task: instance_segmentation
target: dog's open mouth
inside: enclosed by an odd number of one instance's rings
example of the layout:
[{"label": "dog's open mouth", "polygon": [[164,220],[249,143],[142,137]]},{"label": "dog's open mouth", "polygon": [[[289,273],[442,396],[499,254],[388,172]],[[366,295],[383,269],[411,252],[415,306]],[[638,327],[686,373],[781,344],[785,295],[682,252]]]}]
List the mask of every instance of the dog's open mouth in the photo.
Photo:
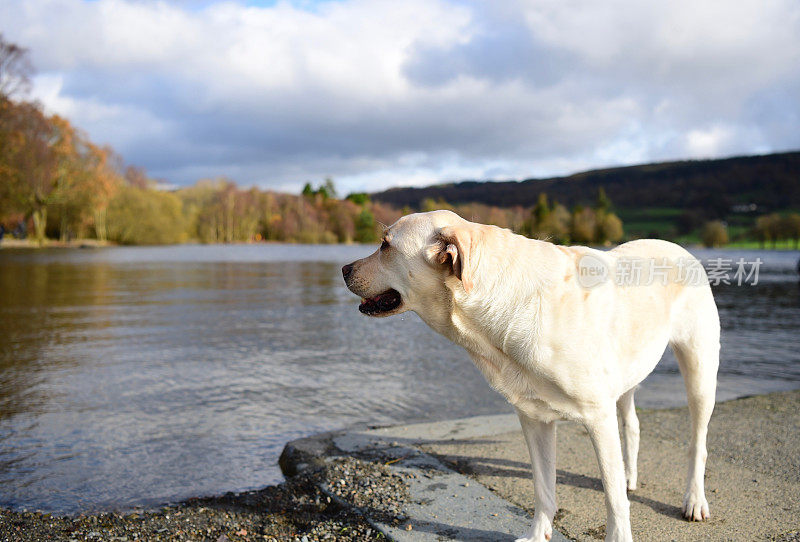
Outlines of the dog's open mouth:
[{"label": "dog's open mouth", "polygon": [[395,289],[391,289],[383,293],[368,299],[363,299],[359,307],[359,311],[369,316],[379,315],[390,312],[399,307],[402,301],[401,295]]}]

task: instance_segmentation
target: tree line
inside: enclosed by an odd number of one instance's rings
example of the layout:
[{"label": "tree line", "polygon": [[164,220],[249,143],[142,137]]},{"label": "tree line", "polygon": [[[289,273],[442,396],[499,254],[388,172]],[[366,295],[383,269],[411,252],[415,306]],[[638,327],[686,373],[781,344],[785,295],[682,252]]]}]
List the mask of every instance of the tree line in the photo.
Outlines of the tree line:
[{"label": "tree line", "polygon": [[771,213],[757,218],[755,223],[754,232],[756,238],[763,248],[769,242],[774,248],[777,242],[788,240],[792,240],[796,250],[800,242],[800,213],[790,213],[785,215],[781,215],[777,213]]},{"label": "tree line", "polygon": [[[576,205],[571,210],[557,201],[550,201],[546,193],[540,193],[536,204],[532,207],[515,206],[505,208],[478,203],[450,204],[441,199],[436,200],[428,198],[422,200],[419,210],[450,209],[468,220],[500,226],[529,237],[548,240],[560,244],[574,243],[596,245],[606,245],[619,242],[624,238],[623,222],[612,210],[612,205],[603,188],[598,188],[594,205]],[[404,211],[412,211],[412,207],[403,207]]]},{"label": "tree line", "polygon": [[26,50],[4,40],[0,34],[0,234],[7,231],[24,237],[30,228],[33,238],[42,245],[48,239],[93,238],[123,244],[166,244],[193,241],[208,243],[267,241],[315,243],[375,242],[384,228],[404,214],[417,210],[449,208],[468,219],[494,224],[531,236],[544,237],[560,242],[604,243],[618,241],[623,235],[621,222],[610,210],[610,203],[601,190],[596,207],[577,207],[570,212],[558,202],[550,203],[543,193],[534,208],[504,208],[478,204],[452,206],[443,201],[424,201],[420,209],[398,208],[372,200],[363,192],[340,198],[331,178],[316,187],[307,182],[299,196],[254,188],[244,189],[225,178],[202,180],[192,186],[171,191],[165,190],[142,169],[128,165],[109,147],[98,145],[63,117],[46,113],[40,104],[28,99],[32,70]]},{"label": "tree line", "polygon": [[[753,227],[745,232],[740,236],[756,240],[762,249],[768,246],[776,248],[778,243],[791,240],[795,249],[800,248],[800,213],[786,213],[788,214],[772,213],[762,215],[756,218]],[[730,241],[728,230],[728,224],[720,220],[714,220],[705,223],[701,231],[701,241],[705,247],[718,247],[727,245]]]},{"label": "tree line", "polygon": [[165,191],[140,168],[124,165],[122,159],[110,148],[95,143],[63,117],[47,114],[39,103],[29,99],[30,82],[33,72],[27,50],[7,41],[0,35],[0,236],[7,232],[21,237],[30,235],[42,245],[46,239],[92,238],[126,244],[157,244],[189,241],[226,242],[269,240],[296,242],[372,242],[380,235],[378,222],[391,223],[399,216],[398,211],[362,198],[337,200],[331,180],[318,190],[296,196],[252,189],[245,190],[226,179],[205,180],[178,191]]}]

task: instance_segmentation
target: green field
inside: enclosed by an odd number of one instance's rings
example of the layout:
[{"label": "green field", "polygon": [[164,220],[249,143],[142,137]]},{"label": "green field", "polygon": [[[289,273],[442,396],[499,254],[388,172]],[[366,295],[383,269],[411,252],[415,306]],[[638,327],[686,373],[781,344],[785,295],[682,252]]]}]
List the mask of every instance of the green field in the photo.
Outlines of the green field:
[{"label": "green field", "polygon": [[798,250],[798,246],[793,240],[782,240],[778,241],[774,244],[770,242],[763,244],[757,241],[747,240],[743,240],[739,241],[734,241],[725,246],[731,248],[756,249],[785,250]]},{"label": "green field", "polygon": [[[633,209],[632,208],[618,209],[617,213],[622,220],[626,238],[630,239],[641,238],[658,238],[670,240],[685,246],[702,245],[701,235],[703,225],[707,220],[702,217],[694,218],[700,223],[687,233],[684,215],[685,211],[679,208],[663,207]],[[757,249],[798,250],[798,244],[793,239],[781,239],[773,243],[769,241],[765,243],[758,241],[753,230],[758,215],[752,214],[730,213],[722,219],[727,224],[727,231],[730,241],[726,246],[734,248]],[[679,233],[683,224],[684,233]],[[797,211],[790,210],[781,214]]]},{"label": "green field", "polygon": [[619,209],[618,214],[623,223],[624,229],[627,236],[632,237],[655,237],[673,239],[678,237],[677,220],[682,213],[682,209],[670,208],[649,208],[645,209]]}]

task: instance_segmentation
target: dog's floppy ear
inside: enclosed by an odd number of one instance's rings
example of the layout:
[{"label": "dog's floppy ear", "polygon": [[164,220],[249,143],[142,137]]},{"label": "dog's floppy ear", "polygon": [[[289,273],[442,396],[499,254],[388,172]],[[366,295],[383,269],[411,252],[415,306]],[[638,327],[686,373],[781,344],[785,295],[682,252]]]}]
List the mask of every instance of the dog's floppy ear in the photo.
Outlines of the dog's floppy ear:
[{"label": "dog's floppy ear", "polygon": [[447,265],[455,276],[461,281],[465,290],[468,294],[473,288],[474,252],[475,233],[469,226],[446,226],[437,233],[437,242],[434,246],[432,257],[435,262],[442,265]]}]

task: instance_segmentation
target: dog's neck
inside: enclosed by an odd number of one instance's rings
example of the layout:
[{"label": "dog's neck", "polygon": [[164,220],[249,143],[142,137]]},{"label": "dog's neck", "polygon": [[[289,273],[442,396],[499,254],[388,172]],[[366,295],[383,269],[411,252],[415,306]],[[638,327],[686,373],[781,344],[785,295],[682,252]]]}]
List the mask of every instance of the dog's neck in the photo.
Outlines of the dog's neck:
[{"label": "dog's neck", "polygon": [[[474,355],[486,355],[494,352],[486,352],[488,347],[518,360],[522,353],[535,351],[535,344],[530,344],[538,335],[536,331],[541,320],[542,301],[548,287],[547,279],[548,269],[559,255],[553,244],[529,239],[498,228],[484,247],[477,266],[474,270],[474,289],[467,294],[460,282],[454,277],[447,278],[446,285],[451,295],[452,308],[449,315],[446,336],[464,347]],[[517,329],[511,326],[512,321],[516,326],[524,325],[526,329]],[[482,335],[478,341],[476,335]]]}]

